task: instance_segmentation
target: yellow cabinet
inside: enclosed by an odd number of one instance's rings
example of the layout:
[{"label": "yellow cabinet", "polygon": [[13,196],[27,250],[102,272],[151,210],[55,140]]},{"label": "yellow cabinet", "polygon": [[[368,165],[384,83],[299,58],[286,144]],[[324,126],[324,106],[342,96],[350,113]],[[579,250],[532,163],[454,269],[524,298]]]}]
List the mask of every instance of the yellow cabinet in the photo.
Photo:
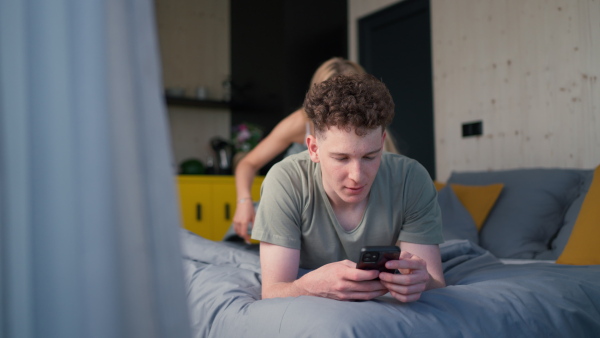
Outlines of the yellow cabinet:
[{"label": "yellow cabinet", "polygon": [[[231,225],[236,208],[237,203],[236,196],[235,181],[233,176],[212,176],[208,175],[204,176],[183,175],[177,177],[183,227],[205,238],[217,241],[222,240],[225,234]],[[260,187],[264,178],[263,175],[255,178],[252,190],[252,197],[254,201],[258,201],[260,196]]]}]

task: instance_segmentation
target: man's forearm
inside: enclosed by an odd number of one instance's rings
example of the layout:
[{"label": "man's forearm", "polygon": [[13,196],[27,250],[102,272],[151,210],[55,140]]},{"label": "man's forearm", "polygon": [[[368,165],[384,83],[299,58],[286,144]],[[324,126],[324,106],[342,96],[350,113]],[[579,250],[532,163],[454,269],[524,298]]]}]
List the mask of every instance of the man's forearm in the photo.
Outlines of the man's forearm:
[{"label": "man's forearm", "polygon": [[274,298],[291,297],[296,297],[304,295],[311,295],[299,285],[298,280],[291,282],[283,282],[266,285],[262,285],[262,299]]}]

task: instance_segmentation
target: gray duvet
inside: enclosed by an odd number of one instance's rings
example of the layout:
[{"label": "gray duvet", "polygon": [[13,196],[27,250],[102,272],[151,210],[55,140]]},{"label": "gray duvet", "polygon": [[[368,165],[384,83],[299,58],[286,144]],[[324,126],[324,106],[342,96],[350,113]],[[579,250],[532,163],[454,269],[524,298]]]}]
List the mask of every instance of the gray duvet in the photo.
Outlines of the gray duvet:
[{"label": "gray duvet", "polygon": [[387,295],[365,302],[344,302],[310,296],[260,300],[261,280],[258,252],[248,247],[206,240],[182,229],[183,258],[191,320],[195,337],[600,337],[600,266],[570,266],[542,263],[518,265],[505,265],[488,252],[466,240],[446,242],[440,246],[447,288],[426,291],[418,302],[404,304]]}]

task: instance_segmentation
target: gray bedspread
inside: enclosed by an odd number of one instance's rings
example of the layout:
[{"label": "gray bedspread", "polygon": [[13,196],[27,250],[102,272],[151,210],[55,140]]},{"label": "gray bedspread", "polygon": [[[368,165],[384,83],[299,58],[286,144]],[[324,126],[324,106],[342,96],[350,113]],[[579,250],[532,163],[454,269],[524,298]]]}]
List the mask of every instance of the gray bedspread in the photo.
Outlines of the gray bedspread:
[{"label": "gray bedspread", "polygon": [[468,241],[450,241],[441,245],[442,258],[447,287],[425,292],[419,301],[405,304],[397,301],[388,295],[371,301],[344,302],[310,296],[260,300],[261,279],[258,251],[250,247],[206,240],[182,229],[183,258],[191,320],[195,337],[600,337],[600,266],[570,266],[542,263],[518,265],[505,265],[488,252]]}]

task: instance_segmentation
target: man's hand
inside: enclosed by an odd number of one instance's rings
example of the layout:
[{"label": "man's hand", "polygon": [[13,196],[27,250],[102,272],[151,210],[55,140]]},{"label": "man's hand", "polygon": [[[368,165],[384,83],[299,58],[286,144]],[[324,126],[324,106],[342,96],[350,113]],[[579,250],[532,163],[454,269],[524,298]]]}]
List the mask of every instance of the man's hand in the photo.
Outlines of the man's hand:
[{"label": "man's hand", "polygon": [[426,245],[403,242],[399,242],[402,251],[398,260],[387,261],[386,266],[389,269],[398,269],[401,274],[394,274],[383,272],[379,275],[381,282],[390,292],[393,297],[402,302],[409,302],[418,300],[423,292],[431,289],[445,287],[445,282],[442,269],[439,247],[436,245]]},{"label": "man's hand", "polygon": [[369,300],[386,294],[388,290],[379,280],[375,280],[379,273],[377,270],[364,270],[356,269],[356,263],[348,260],[328,264],[307,274],[294,282],[295,286],[310,295],[317,296],[339,300]]},{"label": "man's hand", "polygon": [[254,204],[252,200],[248,200],[242,203],[238,203],[233,220],[234,228],[237,235],[244,239],[245,243],[250,243],[250,235],[248,234],[248,230],[249,224],[254,222],[255,214]]},{"label": "man's hand", "polygon": [[410,302],[418,300],[422,294],[427,288],[430,276],[427,270],[427,265],[424,260],[406,251],[402,251],[399,260],[394,260],[386,262],[386,268],[391,269],[398,269],[401,274],[394,274],[385,272],[381,272],[379,275],[381,282],[390,292],[393,297],[402,302]]}]

